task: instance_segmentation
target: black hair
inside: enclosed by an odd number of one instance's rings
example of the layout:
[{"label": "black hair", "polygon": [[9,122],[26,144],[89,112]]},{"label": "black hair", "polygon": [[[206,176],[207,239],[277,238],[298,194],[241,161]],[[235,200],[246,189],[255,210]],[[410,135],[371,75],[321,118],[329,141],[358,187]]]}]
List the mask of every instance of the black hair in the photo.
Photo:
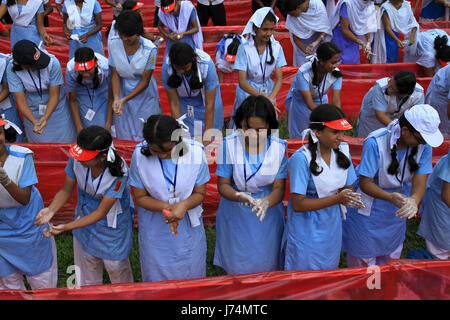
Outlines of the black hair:
[{"label": "black hair", "polygon": [[16,4],[16,0],[7,0],[6,6],[8,7],[13,5]]},{"label": "black hair", "polygon": [[[152,155],[149,146],[155,144],[163,150],[163,143],[171,142],[173,133],[177,130],[182,130],[181,125],[177,121],[177,120],[170,116],[162,114],[156,114],[149,117],[145,123],[143,129],[143,135],[145,140],[148,144],[141,148],[141,153],[147,157]],[[182,147],[178,155],[179,157],[183,156],[183,151],[184,147]],[[181,134],[177,143],[183,143]]]},{"label": "black hair", "polygon": [[[101,150],[101,152],[95,157],[99,157],[104,154],[107,154],[110,147],[113,141],[112,137],[109,131],[102,127],[98,126],[91,126],[81,130],[77,137],[77,143],[82,149],[89,150]],[[123,162],[122,158],[114,150],[115,158],[115,162],[107,162],[106,166],[108,167],[110,171],[112,176],[121,177],[125,174],[122,170]]]},{"label": "black hair", "polygon": [[198,73],[197,55],[192,47],[186,43],[178,42],[173,44],[169,52],[169,56],[171,64],[172,73],[169,77],[167,82],[170,87],[174,88],[178,88],[182,83],[182,79],[177,73],[173,65],[182,67],[187,65],[188,63],[192,63],[191,75],[191,79],[189,81],[189,87],[194,90],[202,89],[203,85],[203,82],[201,78],[199,78]]},{"label": "black hair", "polygon": [[131,10],[136,6],[137,2],[138,1],[132,0],[126,0],[126,1],[122,3],[122,12],[127,10]]},{"label": "black hair", "polygon": [[[416,84],[416,78],[415,74],[411,71],[407,70],[401,70],[394,75],[393,79],[399,92],[402,94],[406,94],[408,96],[403,97],[403,98],[400,104],[398,105],[396,113],[400,112],[402,106],[409,98],[414,92]],[[385,92],[387,95],[387,90],[386,88]]]},{"label": "black hair", "polygon": [[439,36],[435,38],[434,43],[434,48],[436,52],[436,58],[445,62],[449,62],[450,60],[450,46],[447,45],[448,38],[447,35],[442,35],[444,36]]},{"label": "black hair", "polygon": [[[275,57],[274,59],[273,53],[272,46],[270,38],[267,44],[267,45],[269,48],[270,59],[268,62],[266,59],[266,63],[270,65],[272,65],[275,61]],[[276,19],[275,15],[271,12],[269,11],[264,19],[261,24],[261,25],[265,23],[264,22],[268,21],[271,22],[276,23]],[[253,36],[253,39],[255,39],[255,36]],[[257,28],[255,25],[254,28]]]},{"label": "black hair", "polygon": [[297,7],[304,3],[307,0],[284,0],[284,8],[286,12],[289,12],[297,9]]},{"label": "black hair", "polygon": [[410,95],[414,92],[416,84],[416,78],[415,74],[411,71],[407,70],[401,70],[395,74],[393,78],[397,87],[398,91],[403,94],[407,94]]},{"label": "black hair", "polygon": [[[312,111],[310,115],[310,122],[325,122],[337,120],[346,118],[345,113],[338,107],[334,105],[330,104],[321,104]],[[314,143],[310,133],[308,136],[308,148],[311,153],[310,170],[313,175],[317,176],[323,171],[323,167],[319,172],[319,167],[316,162],[317,155],[317,151],[318,143]],[[346,169],[351,165],[349,158],[338,148],[333,149],[336,154],[336,161],[339,167]],[[324,130],[326,126],[321,123],[310,123],[308,128],[313,129],[320,131]]]},{"label": "black hair", "polygon": [[[84,62],[91,61],[93,58],[97,63],[97,57],[96,57],[94,52],[91,48],[87,47],[81,47],[76,50],[74,54],[74,58],[75,62]],[[93,78],[93,88],[96,89],[98,88],[100,84],[100,80],[98,74],[98,66],[95,66]],[[79,85],[83,85],[82,82],[83,78],[84,77],[80,74],[79,73],[76,80]]]},{"label": "black hair", "polygon": [[[161,7],[167,6],[173,3],[175,1],[173,0],[161,0]],[[175,0],[176,3],[177,0]]]},{"label": "black hair", "polygon": [[236,55],[241,42],[237,34],[233,32],[230,33],[225,35],[224,38],[227,39],[232,39],[232,42],[228,45],[227,50],[227,54],[234,55]]},{"label": "black hair", "polygon": [[116,24],[115,22],[114,28],[118,31],[119,35],[130,36],[137,35],[142,36],[145,32],[141,15],[133,10],[127,10],[120,13],[116,20]]},{"label": "black hair", "polygon": [[7,129],[6,130],[4,125],[3,128],[5,137],[5,141],[9,143],[12,143],[16,141],[17,135],[17,131],[11,126]]},{"label": "black hair", "polygon": [[267,135],[270,136],[271,134],[271,130],[278,129],[279,125],[276,114],[275,109],[271,101],[265,96],[260,95],[258,96],[248,96],[241,104],[236,111],[235,115],[233,116],[233,120],[237,128],[240,129],[243,127],[241,125],[242,121],[246,121],[248,128],[248,119],[252,117],[257,117],[265,121],[268,125],[268,130]]},{"label": "black hair", "polygon": [[[318,59],[314,59],[312,63],[313,78],[312,83],[315,87],[319,85],[319,81],[317,75],[317,70],[318,60],[326,61],[331,59],[337,54],[341,53],[340,49],[335,43],[331,42],[323,42],[317,47],[316,54]],[[342,73],[338,70],[332,70],[332,75],[337,78],[342,77]]]},{"label": "black hair", "polygon": [[[391,150],[391,156],[392,160],[387,170],[389,174],[394,175],[398,174],[399,168],[399,163],[397,157],[397,147],[395,143]],[[413,173],[419,169],[419,165],[414,158],[418,151],[418,146],[414,146],[411,151],[407,159],[409,167],[411,173]],[[416,133],[420,134],[409,122],[403,114],[399,119],[400,128],[406,127],[411,133]]]}]

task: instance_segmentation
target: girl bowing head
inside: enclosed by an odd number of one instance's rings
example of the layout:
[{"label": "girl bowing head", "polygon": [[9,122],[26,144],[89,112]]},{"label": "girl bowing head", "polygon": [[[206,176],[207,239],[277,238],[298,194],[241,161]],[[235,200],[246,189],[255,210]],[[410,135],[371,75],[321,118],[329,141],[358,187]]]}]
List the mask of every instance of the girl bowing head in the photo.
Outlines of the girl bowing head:
[{"label": "girl bowing head", "polygon": [[[198,49],[194,49],[185,43],[176,43],[171,47],[169,55],[165,59],[162,69],[162,81],[168,97],[172,117],[178,119],[185,116],[184,122],[189,129],[191,136],[200,136],[207,130],[213,129],[221,130],[223,126],[223,112],[222,101],[219,82],[214,62],[208,54]],[[220,134],[221,138],[221,132],[215,132]],[[206,140],[203,144],[207,144]]]},{"label": "girl bowing head", "polygon": [[142,37],[144,31],[142,18],[140,14],[132,10],[128,10],[121,13],[116,20],[115,27],[118,31],[119,37],[113,37],[109,43],[109,64],[111,68],[111,81],[112,95],[109,102],[114,112],[113,119],[114,130],[116,138],[127,140],[143,140],[142,132],[143,124],[140,119],[146,119],[153,114],[161,114],[161,109],[156,81],[153,76],[158,52],[156,46],[149,40]]},{"label": "girl bowing head", "polygon": [[332,89],[332,104],[341,108],[341,100],[342,74],[337,67],[341,60],[341,50],[333,42],[325,42],[320,44],[317,50],[317,56],[313,55],[309,61],[305,63],[300,67],[288,93],[285,103],[287,110],[287,118],[290,138],[300,138],[304,129],[308,128],[311,111],[315,109],[318,105],[328,103],[328,92]]},{"label": "girl bowing head", "polygon": [[287,219],[283,240],[282,254],[284,258],[284,270],[321,270],[338,268],[342,241],[342,219],[345,218],[346,210],[344,206],[353,207],[362,207],[361,195],[352,191],[356,177],[349,151],[349,147],[347,143],[342,142],[345,130],[349,130],[353,127],[348,123],[342,110],[334,105],[323,104],[311,111],[309,128],[304,131],[303,136],[308,135],[308,144],[301,147],[289,160],[291,197],[289,201]]},{"label": "girl bowing head", "polygon": [[107,58],[95,52],[90,47],[80,47],[75,53],[75,57],[68,62],[66,69],[66,91],[69,92],[69,103],[77,132],[78,133],[84,128],[94,125],[102,126],[109,130],[111,129],[112,111],[108,106],[108,97],[110,81],[110,72]]},{"label": "girl bowing head", "polygon": [[76,132],[69,108],[69,104],[64,86],[64,80],[60,63],[56,57],[38,48],[36,44],[28,40],[21,40],[15,44],[12,52],[13,60],[7,67],[7,74],[9,89],[13,94],[18,109],[23,115],[25,131],[28,142],[53,143],[73,143],[76,138]]},{"label": "girl bowing head", "polygon": [[[164,54],[164,58],[169,54],[171,46],[178,42],[186,43],[195,49],[203,50],[203,37],[200,22],[195,8],[191,1],[171,0],[161,0],[161,6],[158,15],[159,20],[158,25],[159,32],[167,39],[166,48]],[[166,33],[165,26],[168,30]]]},{"label": "girl bowing head", "polygon": [[[274,28],[279,20],[272,8],[268,7],[258,9],[252,16],[245,27],[242,36],[247,40],[239,47],[234,65],[234,69],[238,71],[239,84],[236,89],[236,97],[234,102],[233,113],[234,116],[236,110],[249,95],[262,95],[268,98],[275,105],[276,96],[281,89],[282,81],[282,67],[287,65],[281,44],[273,38]],[[230,123],[230,128],[235,128],[233,120]],[[275,75],[275,83],[271,80],[273,72]]]},{"label": "girl bowing head", "polygon": [[190,139],[182,138],[182,132],[181,125],[172,117],[165,115],[154,115],[149,117],[144,125],[143,133],[145,141],[137,145],[134,151],[131,162],[130,181],[134,198],[138,207],[139,248],[142,277],[142,281],[181,280],[206,276],[206,238],[202,216],[202,202],[206,195],[206,184],[210,178],[208,166],[202,145]]},{"label": "girl bowing head", "polygon": [[77,187],[77,204],[75,216],[75,220],[66,224],[54,225],[50,223],[50,228],[43,233],[47,236],[56,235],[66,231],[72,231],[74,246],[74,262],[80,269],[80,278],[76,280],[81,286],[90,285],[98,285],[103,283],[103,264],[107,271],[112,283],[124,283],[133,282],[133,275],[128,257],[132,247],[132,233],[134,208],[127,182],[128,176],[128,168],[125,160],[118,155],[114,149],[111,134],[104,128],[97,126],[91,126],[80,131],[76,142],[69,151],[71,157],[66,166],[66,177],[62,189],[57,193],[48,207],[41,210],[36,217],[36,225],[47,224],[54,215],[70,198],[75,187]]}]

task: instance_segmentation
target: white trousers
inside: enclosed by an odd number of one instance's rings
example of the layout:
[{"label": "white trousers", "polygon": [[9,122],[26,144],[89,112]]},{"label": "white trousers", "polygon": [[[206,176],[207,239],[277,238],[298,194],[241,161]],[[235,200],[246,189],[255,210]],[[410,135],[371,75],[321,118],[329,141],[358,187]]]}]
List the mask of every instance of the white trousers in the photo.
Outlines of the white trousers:
[{"label": "white trousers", "polygon": [[[33,276],[25,276],[32,290],[44,289],[49,288],[56,288],[58,279],[57,256],[57,252],[54,237],[51,238],[52,244],[52,249],[53,261],[51,267],[46,271],[40,274]],[[18,272],[12,274],[5,277],[0,277],[0,290],[26,290],[24,282],[24,275]]]},{"label": "white trousers", "polygon": [[80,279],[77,279],[77,283],[81,286],[94,285],[99,285],[103,284],[103,264],[108,273],[111,283],[130,283],[134,282],[131,266],[128,258],[121,260],[107,260],[93,256],[85,252],[75,237],[73,237],[74,255],[74,261],[76,266],[78,266],[80,273]]},{"label": "white trousers", "polygon": [[426,241],[426,246],[428,251],[434,259],[439,259],[443,260],[450,259],[450,250],[446,250],[438,247],[433,244],[427,240]]},{"label": "white trousers", "polygon": [[389,260],[394,259],[398,259],[400,258],[403,247],[403,243],[398,247],[393,251],[393,252],[388,255],[369,258],[360,258],[352,256],[351,255],[347,253],[347,263],[348,267],[366,267],[376,265],[385,265]]}]

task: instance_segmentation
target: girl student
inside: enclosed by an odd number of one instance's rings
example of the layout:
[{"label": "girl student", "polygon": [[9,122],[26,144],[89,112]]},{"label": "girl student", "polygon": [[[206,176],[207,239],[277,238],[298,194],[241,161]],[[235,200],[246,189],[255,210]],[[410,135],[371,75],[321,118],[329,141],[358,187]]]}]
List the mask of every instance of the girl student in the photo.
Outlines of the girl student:
[{"label": "girl student", "polygon": [[[182,42],[189,44],[193,48],[203,50],[203,37],[200,22],[195,7],[190,1],[170,0],[161,0],[161,6],[158,15],[159,19],[158,24],[158,30],[163,37],[167,39],[164,57],[165,57],[169,54],[171,46],[175,43]],[[169,30],[165,31],[165,26]]]},{"label": "girl student", "polygon": [[[213,129],[222,130],[224,118],[222,107],[222,101],[219,82],[214,63],[209,55],[198,49],[194,49],[185,43],[176,43],[171,47],[169,55],[164,60],[162,71],[162,81],[169,100],[172,117],[176,118],[185,117],[184,122],[187,126],[191,135],[198,137],[208,130]],[[204,142],[205,146],[209,141],[206,137]],[[221,132],[218,133],[222,137]]]},{"label": "girl student", "polygon": [[76,138],[76,133],[74,124],[71,115],[64,85],[64,81],[60,64],[56,57],[38,48],[36,44],[28,40],[21,40],[15,44],[12,52],[13,60],[6,68],[9,89],[13,94],[18,109],[23,115],[25,131],[28,142],[57,143],[73,143]]},{"label": "girl student", "polygon": [[287,14],[286,27],[289,31],[294,50],[294,56],[293,66],[299,66],[308,61],[305,57],[314,53],[321,41],[331,41],[332,32],[330,23],[324,3],[320,0],[285,0],[284,4]]},{"label": "girl student", "polygon": [[438,29],[432,29],[418,33],[416,42],[411,46],[405,47],[404,62],[414,62],[423,68],[426,77],[432,77],[436,72],[450,61],[450,39],[446,31]]},{"label": "girl student", "polygon": [[284,211],[283,200],[285,189],[285,181],[288,176],[287,165],[287,142],[277,138],[278,121],[271,101],[262,96],[249,96],[236,111],[234,119],[238,129],[235,133],[226,137],[219,150],[218,163],[216,174],[218,178],[217,185],[221,198],[217,214],[216,229],[216,244],[214,260],[214,264],[224,268],[228,274],[234,274],[281,270],[279,254],[284,226]]},{"label": "girl student", "polygon": [[426,192],[419,212],[421,216],[421,220],[417,234],[425,238],[428,252],[432,255],[434,259],[450,259],[450,239],[448,235],[450,234],[450,218],[449,214],[450,202],[450,149],[448,154],[440,159],[434,168],[432,174],[428,177]]},{"label": "girl student", "polygon": [[[275,40],[273,36],[274,28],[277,23],[278,19],[271,7],[264,7],[255,11],[246,26],[242,34],[246,41],[239,48],[236,57],[234,69],[238,71],[239,84],[236,89],[236,96],[233,108],[233,115],[244,99],[250,95],[264,95],[275,104],[276,96],[281,89],[282,81],[282,67],[287,65],[282,48],[279,42]],[[231,119],[229,127],[234,129],[235,125]],[[275,84],[271,78],[273,72],[275,75]]]},{"label": "girl student", "polygon": [[361,192],[365,208],[357,210],[350,210],[343,225],[343,249],[347,254],[347,263],[349,267],[377,265],[384,265],[391,259],[399,259],[401,254],[406,230],[406,218],[410,219],[416,215],[419,204],[425,193],[427,175],[432,172],[432,147],[438,147],[443,141],[443,137],[438,128],[440,120],[437,111],[429,105],[423,104],[418,104],[406,111],[398,120],[394,120],[388,127],[375,130],[364,141],[361,163],[356,170],[359,176],[359,186],[357,190]]},{"label": "girl student", "polygon": [[327,93],[332,89],[332,104],[341,107],[341,98],[340,98],[342,83],[342,74],[337,67],[341,60],[341,50],[333,42],[323,42],[318,46],[316,55],[312,56],[311,59],[300,67],[288,93],[285,103],[287,110],[287,119],[290,138],[300,138],[304,129],[308,128],[311,111],[315,109],[318,105],[328,103],[328,97]]},{"label": "girl student", "polygon": [[15,141],[18,142],[24,142],[25,133],[23,131],[22,121],[21,120],[20,115],[15,105],[14,97],[12,93],[10,93],[7,78],[6,66],[11,62],[11,57],[8,55],[0,54],[0,77],[1,81],[0,102],[0,117],[3,117],[14,123],[20,128],[21,134],[17,134]]},{"label": "girl student", "polygon": [[373,55],[371,47],[372,38],[377,29],[376,13],[373,1],[359,0],[339,0],[335,8],[333,13],[330,17],[330,22],[333,32],[333,42],[337,44],[342,51],[342,64],[360,64],[360,55],[359,48],[362,47],[367,58]]},{"label": "girl student", "polygon": [[53,39],[47,33],[44,26],[44,8],[42,0],[2,0],[0,7],[0,18],[2,18],[6,12],[8,10],[13,22],[10,35],[11,49],[13,49],[14,45],[19,41],[25,39],[32,41],[39,47],[43,41],[46,45],[50,45],[53,43]]},{"label": "girl student", "polygon": [[78,133],[84,128],[94,125],[100,126],[110,130],[112,118],[112,110],[108,106],[108,97],[110,81],[110,74],[109,70],[108,59],[100,54],[94,52],[90,47],[81,47],[75,51],[75,57],[69,61],[66,68],[66,91],[69,92],[69,103],[77,132]]},{"label": "girl student", "polygon": [[223,78],[225,73],[230,73],[234,71],[234,62],[236,58],[237,51],[242,41],[240,36],[232,32],[230,34],[225,34],[221,40],[217,44],[215,52],[216,62],[216,67],[219,80],[219,83],[223,83]]},{"label": "girl student", "polygon": [[440,69],[433,77],[427,89],[425,97],[425,102],[431,105],[438,111],[440,119],[440,123],[439,128],[445,139],[450,139],[450,66],[447,66]]},{"label": "girl student", "polygon": [[[377,32],[374,39],[374,55],[371,59],[371,63],[397,63],[399,55],[399,48],[413,45],[416,40],[416,36],[419,30],[419,25],[416,20],[412,11],[409,1],[399,0],[390,0],[383,3],[380,7],[381,23],[381,27]],[[399,37],[400,33],[404,36],[405,41],[400,41]]]},{"label": "girl student", "polygon": [[356,135],[359,137],[367,137],[373,131],[387,126],[392,120],[397,119],[408,109],[415,105],[424,103],[424,90],[422,86],[416,82],[416,77],[413,72],[406,70],[401,70],[392,77],[387,77],[377,80],[375,84],[364,97],[361,106],[356,128]]},{"label": "girl student", "polygon": [[140,14],[131,10],[127,10],[120,14],[116,20],[115,27],[118,31],[119,37],[113,37],[109,43],[109,63],[111,71],[111,80],[112,96],[109,102],[114,112],[113,119],[113,123],[115,135],[118,139],[131,140],[141,140],[143,124],[141,119],[147,119],[150,115],[161,113],[161,109],[156,81],[153,76],[153,70],[155,69],[157,53],[157,48],[151,41],[142,37],[144,31],[142,18]]},{"label": "girl student", "polygon": [[69,60],[73,58],[76,50],[81,47],[85,46],[90,48],[99,54],[104,55],[104,51],[101,32],[102,28],[102,11],[99,2],[96,0],[65,0],[62,11],[63,13],[63,30],[66,37],[69,41]]},{"label": "girl student", "polygon": [[202,216],[202,203],[206,194],[206,184],[210,178],[209,171],[203,147],[200,143],[182,137],[181,125],[172,117],[165,115],[153,115],[147,119],[144,127],[144,135],[145,141],[137,145],[132,156],[130,174],[130,182],[134,198],[138,206],[139,253],[143,281],[177,280],[204,277],[206,276],[206,239]]},{"label": "girl student", "polygon": [[66,167],[66,177],[62,189],[57,193],[48,207],[41,210],[36,217],[35,224],[40,225],[46,224],[54,215],[70,198],[75,187],[77,187],[77,205],[75,215],[75,220],[66,224],[54,225],[50,223],[49,230],[44,232],[45,236],[56,235],[66,231],[72,231],[74,250],[74,262],[80,269],[80,278],[76,280],[80,286],[91,285],[98,285],[103,283],[103,264],[107,270],[111,283],[126,283],[133,282],[133,275],[128,257],[132,248],[132,234],[134,206],[131,199],[130,190],[127,183],[128,173],[128,168],[125,161],[115,152],[111,134],[104,128],[97,126],[91,126],[80,131],[77,138],[77,142],[69,149],[70,157]]},{"label": "girl student", "polygon": [[361,194],[353,192],[353,187],[356,177],[349,151],[349,147],[347,143],[342,142],[344,131],[352,128],[341,109],[333,105],[321,104],[311,112],[309,128],[305,129],[303,136],[308,134],[308,144],[301,147],[289,160],[290,180],[291,195],[289,201],[286,226],[283,238],[282,254],[284,258],[283,266],[285,270],[322,270],[338,268],[341,250],[342,236],[342,220],[345,216],[346,207],[362,207]]},{"label": "girl student", "polygon": [[33,152],[27,148],[15,145],[6,145],[5,143],[12,143],[20,130],[17,126],[8,120],[0,118],[0,290],[25,290],[24,275],[33,290],[48,288],[56,288],[57,282],[57,262],[56,247],[54,239],[45,238],[42,233],[45,226],[34,226],[34,220],[39,211],[44,207],[42,198],[38,190],[34,185],[38,182],[33,160]]},{"label": "girl student", "polygon": [[[131,10],[136,12],[140,14],[142,18],[143,21],[144,19],[143,14],[141,9],[144,5],[144,3],[135,1],[136,0],[126,0],[122,5],[122,12],[127,10]],[[144,29],[144,33],[142,36],[147,39],[150,40],[157,46],[164,40],[164,38],[147,32]],[[115,28],[114,26],[117,20],[113,20],[108,35],[108,43],[114,36],[118,36],[118,32]]]}]

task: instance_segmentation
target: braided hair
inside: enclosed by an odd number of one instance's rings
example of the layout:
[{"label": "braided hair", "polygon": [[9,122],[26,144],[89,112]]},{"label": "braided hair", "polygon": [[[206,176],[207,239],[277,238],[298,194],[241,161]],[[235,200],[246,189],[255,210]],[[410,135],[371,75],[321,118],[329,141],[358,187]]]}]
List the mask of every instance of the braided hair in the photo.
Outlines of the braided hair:
[{"label": "braided hair", "polygon": [[[399,162],[397,158],[397,146],[395,143],[390,152],[392,160],[387,170],[389,174],[394,175],[398,174],[399,168]],[[414,146],[411,151],[407,159],[409,167],[411,173],[413,173],[419,169],[419,166],[415,159],[415,155],[417,154],[418,150],[418,146]],[[405,127],[412,133],[416,133],[416,132],[420,134],[409,122],[403,114],[399,119],[399,124],[401,128]]]},{"label": "braided hair", "polygon": [[[344,112],[336,106],[331,104],[321,104],[312,111],[310,117],[310,122],[325,122],[343,119],[346,117]],[[317,162],[316,164],[317,154],[318,142],[314,143],[310,133],[308,136],[308,148],[311,153],[310,170],[313,175],[318,176],[323,170],[323,168],[319,169]],[[351,163],[348,157],[338,148],[332,150],[336,153],[336,160],[339,167],[345,169],[349,168]],[[325,125],[321,123],[310,123],[309,128],[312,130],[317,129],[315,130],[321,131],[325,129]]]},{"label": "braided hair", "polygon": [[178,42],[173,44],[169,52],[169,56],[171,64],[172,72],[167,82],[170,87],[174,88],[178,88],[182,83],[182,79],[177,73],[173,65],[182,67],[187,65],[188,63],[192,63],[192,76],[189,81],[189,85],[191,89],[196,90],[200,89],[204,86],[202,79],[198,75],[198,69],[197,56],[193,48],[189,45],[182,42]]}]

